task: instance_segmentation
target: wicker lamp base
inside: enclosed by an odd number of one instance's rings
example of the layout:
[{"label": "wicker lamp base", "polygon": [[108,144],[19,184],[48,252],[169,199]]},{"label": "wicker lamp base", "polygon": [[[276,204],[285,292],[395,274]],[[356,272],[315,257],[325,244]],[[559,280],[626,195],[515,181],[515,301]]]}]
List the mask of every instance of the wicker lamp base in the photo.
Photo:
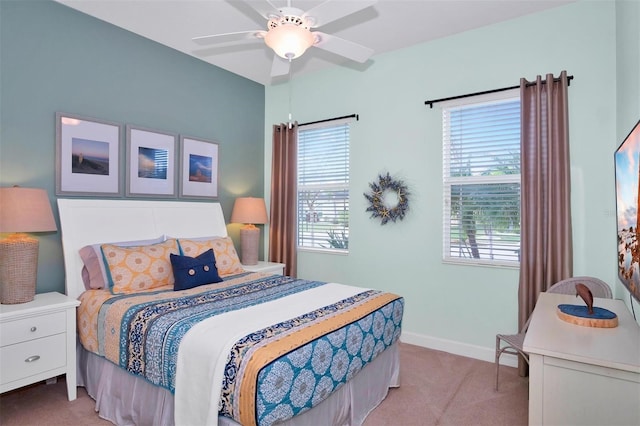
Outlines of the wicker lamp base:
[{"label": "wicker lamp base", "polygon": [[259,243],[260,235],[260,230],[251,224],[240,229],[241,249],[241,263],[245,265],[254,265],[258,264]]},{"label": "wicker lamp base", "polygon": [[12,304],[25,303],[33,300],[35,295],[36,288],[38,250],[39,244],[38,240],[30,237],[25,234],[13,234],[0,242],[0,303],[5,304]]}]

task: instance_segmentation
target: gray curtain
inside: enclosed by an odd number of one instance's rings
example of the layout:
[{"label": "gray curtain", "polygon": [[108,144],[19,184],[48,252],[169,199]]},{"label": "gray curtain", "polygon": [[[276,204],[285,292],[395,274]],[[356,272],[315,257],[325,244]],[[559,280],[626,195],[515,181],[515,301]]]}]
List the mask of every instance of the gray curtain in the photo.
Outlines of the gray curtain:
[{"label": "gray curtain", "polygon": [[[521,107],[521,253],[519,285],[519,328],[523,327],[535,307],[539,294],[558,281],[572,276],[573,268],[572,233],[570,195],[570,169],[568,123],[568,78],[564,70],[558,79],[547,73],[545,80],[539,75],[534,83],[521,79],[520,85]],[[526,374],[526,364],[520,360],[519,369],[521,375]]]},{"label": "gray curtain", "polygon": [[273,125],[273,151],[272,162],[269,246],[269,261],[286,264],[285,275],[295,277],[297,273],[297,203],[297,122],[290,127],[286,124]]}]

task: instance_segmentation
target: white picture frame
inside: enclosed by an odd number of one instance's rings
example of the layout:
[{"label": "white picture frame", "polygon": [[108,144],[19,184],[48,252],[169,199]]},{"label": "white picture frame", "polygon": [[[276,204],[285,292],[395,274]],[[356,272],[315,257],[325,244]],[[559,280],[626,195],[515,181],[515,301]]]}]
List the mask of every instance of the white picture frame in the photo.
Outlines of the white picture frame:
[{"label": "white picture frame", "polygon": [[122,188],[120,174],[120,157],[122,124],[111,122],[64,113],[56,112],[56,195],[61,195],[115,197],[122,196]]},{"label": "white picture frame", "polygon": [[177,176],[176,170],[177,156],[177,135],[175,134],[148,129],[128,124],[126,128],[126,150],[127,154],[126,167],[126,197],[153,197],[176,198]]},{"label": "white picture frame", "polygon": [[180,169],[181,173],[180,177],[179,194],[180,198],[209,198],[213,199],[218,197],[218,175],[219,153],[219,146],[217,142],[182,136],[180,138],[180,147],[181,151],[180,160]]}]

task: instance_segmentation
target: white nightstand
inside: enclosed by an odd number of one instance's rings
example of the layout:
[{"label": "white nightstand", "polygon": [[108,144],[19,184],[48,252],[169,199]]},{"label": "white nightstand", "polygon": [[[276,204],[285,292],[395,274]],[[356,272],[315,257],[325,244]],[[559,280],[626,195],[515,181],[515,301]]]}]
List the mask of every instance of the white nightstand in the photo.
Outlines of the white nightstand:
[{"label": "white nightstand", "polygon": [[272,262],[260,261],[255,265],[241,265],[246,271],[255,272],[274,273],[272,274],[284,275],[285,264]]},{"label": "white nightstand", "polygon": [[77,300],[56,292],[50,293],[36,294],[34,301],[18,304],[0,304],[0,392],[4,392],[57,376],[66,373],[67,390],[69,402],[77,398],[76,375],[76,307],[81,303]]}]

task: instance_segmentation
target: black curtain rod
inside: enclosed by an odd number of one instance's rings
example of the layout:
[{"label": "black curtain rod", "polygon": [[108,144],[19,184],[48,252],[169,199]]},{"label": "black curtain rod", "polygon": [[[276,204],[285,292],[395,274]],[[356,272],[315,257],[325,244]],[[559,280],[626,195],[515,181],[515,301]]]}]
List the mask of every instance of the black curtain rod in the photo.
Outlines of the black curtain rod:
[{"label": "black curtain rod", "polygon": [[[503,88],[484,91],[461,95],[444,98],[433,100],[425,101],[425,105],[429,105],[433,109],[433,104],[445,101],[459,99],[468,97],[494,93],[515,89],[520,88],[520,84],[515,86],[507,87]],[[571,81],[574,77],[572,76],[567,76],[567,82],[569,86]],[[534,82],[530,82],[525,85],[530,86],[537,84]],[[542,80],[542,84],[546,84],[546,80]],[[554,78],[554,81],[559,81],[559,78]]]},{"label": "black curtain rod", "polygon": [[357,114],[352,114],[350,115],[349,115],[337,117],[326,119],[315,121],[300,124],[297,126],[302,126],[309,125],[326,122],[339,120],[349,118],[355,118],[357,122],[359,119],[359,115]]}]

